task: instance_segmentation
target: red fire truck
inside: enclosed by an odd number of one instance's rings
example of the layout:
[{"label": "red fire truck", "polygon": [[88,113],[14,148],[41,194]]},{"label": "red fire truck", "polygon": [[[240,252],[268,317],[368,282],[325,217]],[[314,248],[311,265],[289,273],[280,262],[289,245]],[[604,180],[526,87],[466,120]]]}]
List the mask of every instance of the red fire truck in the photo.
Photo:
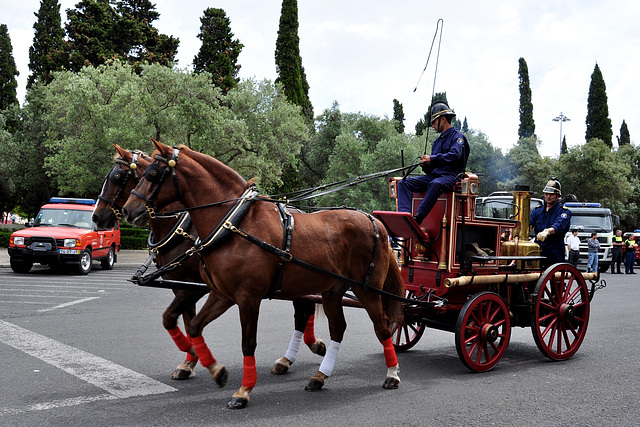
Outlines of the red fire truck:
[{"label": "red fire truck", "polygon": [[112,269],[117,259],[117,253],[120,249],[120,233],[118,222],[112,230],[97,230],[91,218],[96,201],[92,199],[78,199],[55,197],[50,199],[49,203],[42,206],[33,224],[24,229],[15,232],[11,235],[8,249],[11,267],[15,273],[29,273],[34,263],[49,265],[53,270],[69,264],[79,274],[89,274],[94,260],[100,262],[103,269]]}]

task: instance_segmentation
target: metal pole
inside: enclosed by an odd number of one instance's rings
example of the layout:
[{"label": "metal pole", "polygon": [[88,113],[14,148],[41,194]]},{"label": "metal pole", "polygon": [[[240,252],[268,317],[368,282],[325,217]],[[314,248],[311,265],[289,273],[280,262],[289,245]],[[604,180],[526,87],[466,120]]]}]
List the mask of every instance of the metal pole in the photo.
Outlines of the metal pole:
[{"label": "metal pole", "polygon": [[560,115],[553,119],[551,120],[553,121],[560,122],[560,154],[562,151],[562,123],[566,121],[570,121],[571,120],[567,117],[561,112]]}]

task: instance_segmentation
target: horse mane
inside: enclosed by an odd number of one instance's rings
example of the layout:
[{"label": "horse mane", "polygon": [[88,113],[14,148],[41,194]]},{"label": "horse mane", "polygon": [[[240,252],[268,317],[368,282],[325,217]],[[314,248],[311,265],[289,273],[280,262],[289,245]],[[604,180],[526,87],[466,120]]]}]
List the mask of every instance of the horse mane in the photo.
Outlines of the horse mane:
[{"label": "horse mane", "polygon": [[[132,154],[135,152],[136,152],[143,158],[150,161],[152,160],[150,156],[144,152],[140,150],[132,150],[124,149],[128,152]],[[113,159],[114,161],[119,158],[120,158],[120,155],[117,151],[113,157]]]},{"label": "horse mane", "polygon": [[209,172],[220,171],[219,176],[220,180],[235,182],[245,188],[247,188],[247,182],[238,172],[217,159],[213,157],[191,149],[185,145],[182,144],[177,147],[182,151],[188,153],[188,157],[190,157],[205,167]]}]

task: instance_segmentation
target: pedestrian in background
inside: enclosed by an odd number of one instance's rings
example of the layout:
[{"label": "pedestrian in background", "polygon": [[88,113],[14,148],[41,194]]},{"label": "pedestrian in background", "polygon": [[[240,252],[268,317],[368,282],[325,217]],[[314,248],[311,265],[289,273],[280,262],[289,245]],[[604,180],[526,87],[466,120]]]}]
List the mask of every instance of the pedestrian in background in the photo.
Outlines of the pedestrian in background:
[{"label": "pedestrian in background", "polygon": [[574,228],[571,235],[567,238],[568,258],[568,262],[573,265],[577,267],[579,259],[579,250],[580,240],[578,236],[578,229]]},{"label": "pedestrian in background", "polygon": [[624,244],[624,240],[622,236],[622,231],[617,229],[615,237],[613,235],[612,245],[613,243],[612,252],[611,273],[616,275],[616,266],[617,268],[617,274],[622,274],[621,270],[622,254],[622,248]]},{"label": "pedestrian in background", "polygon": [[587,272],[598,272],[598,254],[600,247],[600,243],[597,237],[597,232],[591,232],[591,238],[587,241],[588,247],[588,255]]},{"label": "pedestrian in background", "polygon": [[635,256],[637,245],[635,241],[635,237],[633,234],[629,234],[626,239],[624,243],[625,251],[625,274],[636,274],[634,271]]}]

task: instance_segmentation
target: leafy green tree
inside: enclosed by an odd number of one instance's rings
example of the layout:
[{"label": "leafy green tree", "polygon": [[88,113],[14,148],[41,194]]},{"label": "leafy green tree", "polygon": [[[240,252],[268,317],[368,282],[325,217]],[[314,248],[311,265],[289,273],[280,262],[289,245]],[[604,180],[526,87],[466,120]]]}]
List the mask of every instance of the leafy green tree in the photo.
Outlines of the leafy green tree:
[{"label": "leafy green tree", "polygon": [[6,24],[0,24],[0,111],[5,110],[11,106],[18,103],[17,94],[17,82],[16,78],[19,74],[15,62],[13,55],[13,49],[8,29]]},{"label": "leafy green tree", "polygon": [[640,222],[640,191],[640,148],[629,144],[623,144],[614,154],[614,159],[618,176],[622,175],[632,188],[632,192],[628,199],[620,198],[615,198],[606,206],[611,208],[614,213],[620,216],[622,230],[629,230],[637,229]]},{"label": "leafy green tree", "polygon": [[259,176],[262,192],[271,192],[282,184],[284,170],[297,166],[297,156],[301,146],[308,138],[309,129],[297,106],[288,102],[282,91],[269,82],[242,82],[225,96],[225,105],[220,105],[221,91],[211,83],[210,73],[192,73],[155,64],[142,65],[140,74],[135,73],[133,66],[115,60],[112,64],[84,68],[78,73],[56,71],[54,81],[35,92],[44,112],[40,121],[47,134],[45,146],[48,151],[43,167],[63,195],[95,197],[99,192],[105,175],[112,166],[113,150],[112,144],[119,144],[127,148],[147,150],[151,147],[149,136],[171,145],[185,144],[196,150],[214,155],[248,178]]},{"label": "leafy green tree", "polygon": [[[5,155],[0,163],[0,213],[12,210],[16,205],[16,181],[19,176],[16,172],[18,169],[19,161],[18,156],[12,155]],[[6,123],[4,115],[0,112],[0,153],[16,153],[17,149],[15,140],[12,134],[6,127]]]},{"label": "leafy green tree", "polygon": [[[400,154],[403,149],[407,159],[419,158],[423,145],[419,138],[396,132],[393,120],[360,114],[347,113],[341,115],[341,125],[339,133],[335,138],[335,145],[328,159],[328,167],[323,183],[331,183],[371,173],[393,169],[401,166]],[[387,177],[380,177],[319,198],[316,203],[322,206],[337,206],[342,205],[356,207],[368,211],[379,209],[396,209],[393,200],[389,198]],[[396,174],[401,177],[401,171]]]},{"label": "leafy green tree", "polygon": [[316,118],[316,125],[317,131],[313,134],[308,142],[301,148],[300,176],[302,187],[314,187],[320,184],[326,177],[328,166],[328,160],[335,146],[336,138],[341,132],[343,121],[342,113],[340,111],[338,103],[334,102],[331,108],[326,110]]},{"label": "leafy green tree", "polygon": [[526,138],[534,136],[535,132],[535,123],[533,117],[532,95],[529,80],[528,67],[525,59],[521,57],[519,60],[519,81],[520,103],[519,109],[520,119],[520,123],[518,133],[519,138]]},{"label": "leafy green tree", "polygon": [[29,49],[29,68],[31,71],[27,81],[27,89],[31,88],[34,83],[39,82],[46,84],[53,80],[52,72],[66,69],[67,65],[67,61],[64,49],[64,30],[62,26],[60,12],[60,5],[58,0],[42,0],[39,11],[35,14],[37,20],[33,26],[34,30],[33,44]]},{"label": "leafy green tree", "polygon": [[612,146],[612,138],[613,134],[611,121],[609,115],[606,88],[604,80],[597,62],[591,77],[591,81],[589,89],[586,122],[586,142],[597,137],[611,148]]},{"label": "leafy green tree", "polygon": [[219,107],[216,111],[213,123],[201,132],[194,141],[194,149],[201,151],[214,156],[236,170],[246,178],[258,177],[261,192],[271,194],[292,190],[282,186],[293,179],[286,174],[295,171],[297,180],[298,158],[301,147],[308,142],[309,136],[308,124],[300,113],[300,107],[289,102],[286,98],[282,87],[267,80],[260,81],[244,80],[226,94],[224,101],[225,107]]},{"label": "leafy green tree", "polygon": [[470,131],[467,120],[467,117],[465,116],[462,126],[460,129],[463,133],[466,133]]},{"label": "leafy green tree", "polygon": [[16,145],[17,156],[19,160],[14,173],[21,178],[16,183],[16,194],[15,201],[19,208],[31,218],[35,217],[40,207],[53,196],[59,194],[56,183],[48,176],[45,164],[45,158],[50,154],[50,150],[45,144],[49,127],[47,123],[42,91],[47,85],[35,84],[26,94],[26,101],[20,112],[21,118],[20,130],[14,134]]},{"label": "leafy green tree", "polygon": [[403,106],[397,99],[393,99],[393,118],[395,122],[395,126],[398,133],[404,133],[405,127],[404,122],[405,118],[404,117]]},{"label": "leafy green tree", "polygon": [[233,34],[230,27],[230,21],[223,9],[207,8],[204,12],[204,16],[200,18],[201,23],[200,32],[197,37],[203,42],[199,52],[194,59],[194,70],[198,72],[207,71],[211,74],[213,83],[222,89],[224,94],[239,83],[238,73],[241,66],[236,63],[243,46],[238,39],[233,39]]},{"label": "leafy green tree", "polygon": [[[571,193],[576,195],[579,200],[587,202],[599,202],[606,206],[610,206],[617,201],[626,202],[632,194],[633,189],[628,180],[628,176],[631,172],[625,172],[620,168],[615,155],[607,144],[598,139],[592,139],[583,145],[570,148],[567,154],[560,157],[558,178],[562,181],[563,194]],[[585,177],[589,177],[588,185],[585,185]]]},{"label": "leafy green tree", "polygon": [[492,146],[484,133],[474,131],[470,131],[465,134],[469,142],[470,152],[466,170],[479,175],[480,189],[480,195],[486,195],[498,190],[498,182],[507,180],[511,177],[504,175],[505,169],[505,158],[500,149]]},{"label": "leafy green tree", "polygon": [[303,67],[299,49],[298,20],[298,13],[297,0],[283,0],[275,53],[275,59],[278,76],[275,83],[281,83],[284,88],[285,94],[288,100],[294,104],[302,107],[302,113],[309,123],[313,123],[314,119],[313,107],[308,95],[309,87]]},{"label": "leafy green tree", "polygon": [[509,191],[514,189],[516,185],[529,185],[532,191],[540,196],[542,189],[551,176],[557,176],[557,161],[548,157],[541,157],[538,150],[540,142],[537,137],[533,136],[528,138],[521,138],[517,144],[505,155],[505,165],[504,172],[506,179],[498,183],[498,188]]},{"label": "leafy green tree", "polygon": [[629,129],[624,119],[623,121],[620,130],[620,134],[617,138],[619,147],[623,146],[624,145],[628,145],[631,143]]}]

